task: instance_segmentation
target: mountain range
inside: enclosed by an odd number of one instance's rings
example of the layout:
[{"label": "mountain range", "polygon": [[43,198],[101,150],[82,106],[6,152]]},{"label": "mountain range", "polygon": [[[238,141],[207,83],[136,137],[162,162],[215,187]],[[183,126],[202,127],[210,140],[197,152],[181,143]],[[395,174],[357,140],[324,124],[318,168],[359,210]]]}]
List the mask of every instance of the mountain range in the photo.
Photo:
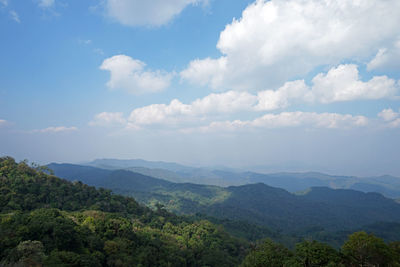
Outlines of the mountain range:
[{"label": "mountain range", "polygon": [[190,167],[175,163],[147,161],[139,159],[129,160],[107,159],[98,159],[83,165],[113,170],[122,169],[130,170],[137,173],[178,183],[188,183],[212,185],[223,186],[234,186],[257,183],[263,183],[275,187],[281,188],[291,192],[297,192],[306,190],[311,187],[328,187],[334,189],[352,189],[364,192],[377,192],[382,194],[387,197],[396,199],[400,199],[400,178],[387,175],[372,177],[340,176],[336,175],[330,175],[317,172],[308,172],[300,173],[286,172],[267,174],[222,167],[208,168]]},{"label": "mountain range", "polygon": [[154,207],[162,203],[168,210],[181,214],[203,214],[222,219],[240,220],[271,228],[271,229],[288,233],[299,232],[307,232],[313,229],[330,232],[354,229],[379,222],[400,223],[400,205],[393,200],[385,197],[378,193],[366,193],[349,189],[334,189],[326,187],[313,187],[299,194],[293,194],[284,189],[274,187],[261,183],[224,187],[186,183],[175,183],[134,172],[130,170],[111,170],[92,167],[68,164],[51,164],[47,166],[53,170],[56,175],[71,181],[78,180],[90,185],[110,189],[117,193],[133,197],[140,202]]}]

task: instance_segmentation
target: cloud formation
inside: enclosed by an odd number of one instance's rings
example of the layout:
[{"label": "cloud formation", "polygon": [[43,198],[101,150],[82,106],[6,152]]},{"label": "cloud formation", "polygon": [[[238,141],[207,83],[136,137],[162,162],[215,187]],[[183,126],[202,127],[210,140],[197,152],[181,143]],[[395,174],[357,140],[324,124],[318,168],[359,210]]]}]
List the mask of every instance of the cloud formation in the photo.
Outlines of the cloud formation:
[{"label": "cloud formation", "polygon": [[[328,1],[312,0],[308,1],[300,0],[257,0],[243,11],[242,16],[239,20],[234,19],[221,33],[217,46],[223,56],[214,59],[210,58],[194,60],[180,73],[182,80],[199,85],[207,85],[217,90],[233,89],[238,90],[260,90],[266,87],[274,87],[296,77],[307,74],[317,66],[326,65],[335,65],[344,60],[367,60],[373,57],[386,44],[395,41],[400,35],[400,2],[396,0],[378,1],[373,0],[355,1],[348,1],[336,0]],[[371,63],[371,67],[378,64]]]},{"label": "cloud formation", "polygon": [[76,127],[71,127],[59,126],[57,127],[50,127],[43,129],[33,130],[32,133],[54,133],[69,132],[76,131],[79,129]]},{"label": "cloud formation", "polygon": [[109,71],[111,75],[110,79],[106,85],[111,89],[121,89],[132,94],[138,94],[151,93],[163,90],[170,86],[171,81],[173,74],[157,70],[158,71],[145,70],[146,64],[143,62],[125,55],[118,55],[105,59],[99,69]]},{"label": "cloud formation", "polygon": [[55,0],[40,0],[38,4],[40,6],[38,7],[45,8],[50,8],[54,6],[55,2]]},{"label": "cloud formation", "polygon": [[388,127],[395,128],[400,127],[400,112],[396,112],[391,109],[383,109],[378,115],[387,125]]},{"label": "cloud formation", "polygon": [[391,46],[382,48],[378,51],[374,58],[367,64],[367,68],[369,71],[374,70],[396,70],[400,68],[400,36]]},{"label": "cloud formation", "polygon": [[91,126],[104,126],[106,127],[111,126],[122,125],[126,123],[126,119],[123,118],[123,113],[121,112],[103,112],[96,115],[93,121],[89,122],[90,127]]},{"label": "cloud formation", "polygon": [[338,128],[349,128],[366,126],[368,123],[368,118],[361,116],[355,116],[348,114],[326,113],[302,112],[298,111],[296,112],[284,112],[277,114],[266,114],[253,120],[244,121],[240,120],[217,122],[213,122],[206,126],[195,129],[203,132],[216,131],[220,132],[223,131],[234,131],[242,129],[246,130],[257,129],[271,129],[276,128],[299,127],[322,128],[327,128],[331,129]]},{"label": "cloud formation", "polygon": [[147,1],[139,0],[107,0],[106,7],[108,15],[124,25],[131,26],[160,26],[167,23],[180,13],[181,13],[183,9],[189,5],[195,5],[208,2],[208,0],[145,0]]},{"label": "cloud formation", "polygon": [[[225,120],[234,116],[274,110],[283,109],[296,104],[303,104],[318,103],[325,104],[329,103],[359,100],[394,99],[400,95],[400,87],[398,82],[385,76],[376,76],[365,82],[360,80],[359,73],[356,65],[346,64],[332,68],[326,73],[319,73],[311,80],[311,85],[307,85],[304,80],[298,80],[287,82],[276,90],[266,90],[253,94],[243,91],[229,91],[222,93],[213,93],[186,104],[177,99],[172,100],[169,104],[154,104],[134,109],[126,120],[121,113],[110,113],[104,112],[97,115],[90,125],[120,125],[125,124],[132,128],[137,128],[154,125],[175,126],[181,126],[185,124],[203,124],[215,120]],[[331,122],[327,128],[331,128],[340,122],[349,121],[349,117],[341,117],[336,114],[329,117],[324,113],[323,118]],[[288,113],[294,118],[298,118],[303,122],[315,119],[317,115],[310,113]],[[239,121],[244,125],[252,125],[252,123]],[[233,122],[229,124],[237,125],[238,121]],[[286,115],[278,118],[288,118]],[[390,115],[381,115],[386,118]],[[318,121],[319,125],[323,125]]]},{"label": "cloud formation", "polygon": [[17,12],[13,10],[9,11],[9,13],[11,17],[15,22],[20,23],[21,23],[21,21]]},{"label": "cloud formation", "polygon": [[6,125],[7,121],[2,119],[0,119],[0,127]]}]

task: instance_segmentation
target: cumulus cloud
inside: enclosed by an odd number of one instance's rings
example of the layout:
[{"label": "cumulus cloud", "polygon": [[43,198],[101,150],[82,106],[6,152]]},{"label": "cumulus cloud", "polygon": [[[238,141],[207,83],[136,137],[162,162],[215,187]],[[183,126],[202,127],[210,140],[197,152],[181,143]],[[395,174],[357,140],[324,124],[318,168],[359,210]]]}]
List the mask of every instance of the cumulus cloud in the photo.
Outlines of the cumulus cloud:
[{"label": "cumulus cloud", "polygon": [[122,125],[126,123],[126,119],[124,119],[123,114],[122,112],[103,112],[96,115],[95,116],[94,120],[90,122],[89,123],[90,126],[111,126]]},{"label": "cumulus cloud", "polygon": [[21,23],[21,21],[17,12],[13,10],[9,11],[9,13],[11,17],[15,22],[20,23]]},{"label": "cumulus cloud", "polygon": [[312,102],[314,99],[314,97],[308,86],[305,84],[304,80],[296,80],[298,81],[287,82],[281,87],[277,90],[267,90],[258,92],[258,103],[255,109],[260,110],[273,110],[287,107],[294,102]]},{"label": "cumulus cloud", "polygon": [[145,0],[147,1],[139,0],[107,0],[106,5],[107,12],[109,16],[115,19],[121,24],[131,26],[139,26],[143,25],[154,26],[159,26],[167,23],[173,19],[177,15],[182,12],[183,9],[189,5],[195,5],[208,2],[208,0]]},{"label": "cumulus cloud", "polygon": [[381,111],[378,115],[380,117],[385,121],[391,121],[397,118],[398,116],[399,118],[399,113],[395,112],[391,109],[385,109]]},{"label": "cumulus cloud", "polygon": [[169,104],[155,104],[136,109],[132,111],[129,117],[129,123],[136,125],[165,124],[175,124],[187,121],[192,121],[194,117],[203,121],[207,115],[230,114],[241,111],[251,110],[253,105],[257,101],[257,97],[245,92],[228,91],[220,94],[211,94],[203,98],[198,99],[189,104],[185,104],[176,99],[172,100]]},{"label": "cumulus cloud", "polygon": [[395,70],[399,68],[400,68],[400,38],[398,38],[391,46],[379,49],[379,50],[373,59],[367,64],[367,68],[369,71],[374,70]]},{"label": "cumulus cloud", "polygon": [[266,114],[253,120],[242,121],[242,120],[212,122],[207,126],[201,127],[194,129],[185,129],[184,132],[199,131],[208,132],[219,131],[234,131],[242,129],[246,130],[259,129],[270,129],[277,128],[298,127],[321,128],[327,128],[331,129],[338,128],[349,128],[366,126],[368,123],[368,119],[363,116],[355,116],[348,114],[326,113],[303,112],[297,111],[299,112],[285,112],[277,114]]},{"label": "cumulus cloud", "polygon": [[400,91],[399,85],[396,81],[385,76],[376,76],[366,82],[360,81],[359,73],[356,65],[352,64],[340,65],[331,69],[326,73],[317,74],[312,80],[312,85],[309,86],[305,84],[304,80],[299,80],[287,82],[281,87],[276,90],[267,90],[258,92],[258,103],[255,109],[262,110],[273,110],[287,107],[294,103],[327,103],[360,100],[392,98],[397,97]]},{"label": "cumulus cloud", "polygon": [[359,77],[359,73],[356,65],[348,64],[350,65],[341,65],[336,68],[331,69],[327,74],[319,74],[312,79],[313,85],[312,92],[319,101],[323,103],[327,103],[341,101],[347,101],[359,99],[378,99],[396,96],[399,90],[398,85],[396,81],[385,76],[376,76],[367,82],[362,82]]},{"label": "cumulus cloud", "polygon": [[137,94],[150,93],[164,90],[166,88],[170,85],[173,74],[164,72],[159,70],[155,71],[145,70],[146,64],[143,62],[125,55],[118,55],[105,59],[100,67],[101,70],[105,70],[110,71],[111,77],[107,84],[110,89],[121,89],[133,94]]},{"label": "cumulus cloud", "polygon": [[125,124],[133,128],[138,128],[155,124],[162,125],[179,125],[187,123],[207,122],[211,119],[225,119],[229,116],[236,113],[250,113],[282,109],[295,104],[324,103],[341,102],[345,101],[393,98],[397,97],[400,91],[399,85],[396,81],[385,76],[376,76],[365,82],[361,81],[356,65],[349,64],[336,66],[325,73],[317,74],[312,80],[312,85],[307,85],[304,80],[298,80],[287,82],[276,90],[268,90],[260,91],[256,94],[243,91],[229,91],[222,93],[213,93],[186,104],[177,99],[172,100],[169,104],[154,104],[134,109],[127,119],[123,118],[122,113],[110,113],[104,112],[97,115],[91,124],[96,125]]},{"label": "cumulus cloud", "polygon": [[79,130],[76,128],[78,127],[71,127],[60,126],[56,127],[50,127],[43,129],[41,129],[33,130],[32,133],[53,133],[70,132]]},{"label": "cumulus cloud", "polygon": [[310,0],[257,0],[244,10],[240,19],[235,19],[221,32],[217,47],[223,55],[219,58],[213,59],[198,59],[190,62],[187,68],[181,72],[182,80],[201,85],[208,85],[214,89],[259,90],[268,86],[277,86],[288,80],[306,74],[318,66],[325,65],[335,65],[344,60],[366,60],[374,56],[380,48],[393,41],[400,35],[400,1],[395,0],[379,1],[372,0],[358,1],[348,1],[334,0],[330,1]]},{"label": "cumulus cloud", "polygon": [[383,109],[378,115],[386,124],[388,126],[394,128],[400,127],[400,112],[396,112],[391,109]]}]

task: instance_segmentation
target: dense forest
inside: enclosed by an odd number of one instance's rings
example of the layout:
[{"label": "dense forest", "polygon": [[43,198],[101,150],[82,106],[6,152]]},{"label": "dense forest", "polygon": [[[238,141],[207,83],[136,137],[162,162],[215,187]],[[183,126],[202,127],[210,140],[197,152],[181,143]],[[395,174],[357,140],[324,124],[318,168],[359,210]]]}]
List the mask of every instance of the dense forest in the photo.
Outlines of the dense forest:
[{"label": "dense forest", "polygon": [[[89,186],[79,182],[66,181],[48,173],[46,168],[29,164],[25,161],[18,163],[10,157],[2,157],[0,163],[0,266],[400,266],[400,242],[385,243],[383,239],[362,231],[351,234],[342,245],[340,249],[335,249],[329,245],[312,240],[302,240],[290,249],[269,239],[252,242],[234,237],[225,231],[220,219],[187,217],[178,216],[165,210],[160,204],[151,209],[140,205],[132,198],[114,194],[109,190]],[[235,222],[244,227],[252,227],[248,223]],[[269,233],[260,228],[260,232]]]},{"label": "dense forest", "polygon": [[[280,188],[272,187],[262,183],[225,187],[184,183],[175,183],[126,170],[110,170],[86,166],[67,164],[51,164],[47,166],[52,169],[57,176],[73,181],[80,181],[99,188],[103,187],[111,190],[116,193],[133,197],[141,203],[149,207],[155,207],[161,203],[168,211],[182,215],[205,215],[204,217],[217,223],[213,218],[218,218],[231,234],[253,240],[263,237],[270,237],[291,247],[302,238],[313,238],[330,244],[338,248],[352,231],[367,230],[381,236],[387,241],[400,240],[400,205],[393,200],[376,193],[366,193],[354,190],[340,189],[336,190],[326,187],[314,187],[299,194],[294,194]],[[243,224],[236,221],[245,222],[250,225]]]}]

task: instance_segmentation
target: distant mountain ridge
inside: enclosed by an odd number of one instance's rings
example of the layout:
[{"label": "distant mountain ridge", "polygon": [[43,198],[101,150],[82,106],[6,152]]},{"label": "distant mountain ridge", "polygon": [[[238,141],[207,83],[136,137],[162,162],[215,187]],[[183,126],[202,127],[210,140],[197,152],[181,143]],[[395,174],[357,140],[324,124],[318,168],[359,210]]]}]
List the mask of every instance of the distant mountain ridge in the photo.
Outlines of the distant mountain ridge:
[{"label": "distant mountain ridge", "polygon": [[318,227],[333,231],[358,228],[363,225],[375,223],[379,221],[400,222],[400,205],[393,200],[388,199],[377,193],[367,193],[351,190],[335,190],[324,187],[315,187],[300,195],[295,195],[283,189],[272,187],[262,183],[228,187],[226,188],[215,186],[186,183],[175,183],[125,170],[112,170],[98,169],[91,167],[67,164],[49,164],[49,168],[53,169],[57,176],[70,180],[79,180],[87,184],[110,189],[117,193],[132,196],[141,202],[151,206],[159,202],[172,211],[182,214],[190,214],[201,213],[220,218],[227,218],[235,220],[243,220],[287,231],[298,231],[314,227]]},{"label": "distant mountain ridge", "polygon": [[226,187],[229,186],[236,186],[255,183],[264,183],[271,186],[285,189],[290,192],[297,192],[306,190],[311,187],[318,187],[323,186],[335,189],[352,189],[364,192],[375,192],[380,193],[387,197],[396,199],[400,199],[400,178],[387,175],[376,177],[368,177],[342,176],[330,175],[317,172],[294,173],[288,172],[284,172],[268,174],[237,170],[226,168],[221,169],[209,168],[200,168],[185,166],[180,164],[168,162],[155,162],[138,159],[132,160],[104,159],[98,159],[86,164],[89,166],[113,170],[118,169],[124,169],[173,182],[182,183],[188,183],[214,185]]}]

